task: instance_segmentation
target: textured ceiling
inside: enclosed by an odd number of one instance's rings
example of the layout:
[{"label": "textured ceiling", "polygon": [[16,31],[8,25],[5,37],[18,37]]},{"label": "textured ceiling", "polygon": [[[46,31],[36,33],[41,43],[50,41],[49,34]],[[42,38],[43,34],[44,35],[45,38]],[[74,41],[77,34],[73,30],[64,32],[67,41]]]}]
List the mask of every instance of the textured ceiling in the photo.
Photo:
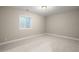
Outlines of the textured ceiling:
[{"label": "textured ceiling", "polygon": [[70,11],[75,10],[79,10],[79,7],[77,6],[47,6],[47,8],[43,8],[45,9],[41,8],[41,6],[15,6],[12,8],[15,8],[25,10],[36,13],[43,16],[48,16],[52,14],[60,13]]}]

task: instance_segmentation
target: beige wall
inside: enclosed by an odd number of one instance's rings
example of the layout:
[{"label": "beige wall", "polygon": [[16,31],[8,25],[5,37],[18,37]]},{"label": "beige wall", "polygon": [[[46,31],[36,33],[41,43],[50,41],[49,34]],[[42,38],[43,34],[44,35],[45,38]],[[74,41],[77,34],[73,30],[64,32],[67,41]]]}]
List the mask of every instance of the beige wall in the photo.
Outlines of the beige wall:
[{"label": "beige wall", "polygon": [[79,38],[79,11],[71,11],[69,12],[61,13],[53,15],[47,17],[46,22],[47,23],[46,26],[46,32],[49,33],[61,35],[60,34],[62,35],[74,37]]},{"label": "beige wall", "polygon": [[[45,23],[44,17],[41,16],[33,13],[22,10],[10,8],[11,7],[0,7],[0,42],[2,42],[8,40],[13,40],[13,39],[26,37],[30,35],[41,34],[45,32],[44,30],[46,29],[44,28],[45,26],[44,22]],[[22,15],[26,15],[31,17],[32,21],[32,29],[28,29],[22,30],[19,29],[19,16]]]},{"label": "beige wall", "polygon": [[[79,11],[74,11],[62,13],[57,14],[46,17],[45,18],[42,16],[29,12],[23,10],[15,9],[8,7],[0,7],[0,42],[3,42],[9,40],[13,40],[19,38],[27,37],[28,36],[37,34],[46,33],[47,32],[48,33],[59,34],[68,36],[75,37],[79,38]],[[31,16],[32,20],[32,29],[28,29],[22,30],[19,29],[19,17],[20,15],[24,15]]]}]

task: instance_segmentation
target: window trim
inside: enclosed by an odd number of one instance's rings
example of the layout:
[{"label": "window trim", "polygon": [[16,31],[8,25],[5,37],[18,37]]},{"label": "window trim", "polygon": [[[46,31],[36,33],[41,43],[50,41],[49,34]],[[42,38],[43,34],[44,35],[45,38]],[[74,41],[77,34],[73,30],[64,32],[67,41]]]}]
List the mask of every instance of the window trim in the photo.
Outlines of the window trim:
[{"label": "window trim", "polygon": [[23,16],[30,17],[31,18],[30,16],[24,15],[20,15],[19,18],[19,29],[22,30],[28,29],[32,29],[32,18],[31,20],[31,28],[21,28],[20,23],[20,17]]}]

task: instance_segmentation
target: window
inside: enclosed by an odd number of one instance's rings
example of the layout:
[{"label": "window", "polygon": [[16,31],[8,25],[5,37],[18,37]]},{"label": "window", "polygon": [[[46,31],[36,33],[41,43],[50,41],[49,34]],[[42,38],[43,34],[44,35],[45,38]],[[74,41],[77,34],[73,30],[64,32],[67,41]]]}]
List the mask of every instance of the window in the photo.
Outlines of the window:
[{"label": "window", "polygon": [[27,29],[32,28],[32,22],[30,17],[26,16],[20,16],[20,22],[19,20],[20,25],[20,29]]}]

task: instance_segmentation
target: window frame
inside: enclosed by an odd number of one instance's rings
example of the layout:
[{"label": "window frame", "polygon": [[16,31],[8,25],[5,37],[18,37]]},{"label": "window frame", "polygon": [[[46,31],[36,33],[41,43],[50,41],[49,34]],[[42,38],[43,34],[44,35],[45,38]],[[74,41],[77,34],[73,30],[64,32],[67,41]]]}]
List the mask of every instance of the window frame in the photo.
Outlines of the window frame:
[{"label": "window frame", "polygon": [[[19,29],[22,30],[28,29],[32,29],[32,20],[30,16],[24,15],[20,15],[19,18]],[[31,27],[29,28],[22,28],[20,25],[20,20],[22,16],[29,17],[30,17],[31,21]]]}]

